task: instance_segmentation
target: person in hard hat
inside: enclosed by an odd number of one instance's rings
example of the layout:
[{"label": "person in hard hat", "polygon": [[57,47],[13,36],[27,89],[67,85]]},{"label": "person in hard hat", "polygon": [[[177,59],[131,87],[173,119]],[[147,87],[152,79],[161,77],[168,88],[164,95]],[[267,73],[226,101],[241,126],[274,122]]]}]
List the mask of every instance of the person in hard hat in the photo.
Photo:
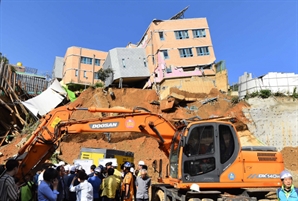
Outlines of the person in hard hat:
[{"label": "person in hard hat", "polygon": [[125,162],[124,165],[124,173],[125,175],[121,186],[121,190],[122,200],[125,201],[132,201],[132,199],[134,195],[134,185],[133,174],[130,172],[131,164],[130,162]]},{"label": "person in hard hat", "polygon": [[286,170],[285,170],[281,172],[280,177],[280,178],[282,182],[282,187],[277,190],[277,194],[278,200],[283,201],[297,201],[298,199],[298,189],[294,187],[293,182],[293,178],[290,172]]},{"label": "person in hard hat", "polygon": [[138,167],[137,171],[138,169],[138,174],[136,174],[136,176],[140,176],[140,170],[144,169],[143,166],[145,166],[145,162],[141,160],[141,161],[138,162]]},{"label": "person in hard hat", "polygon": [[[70,166],[70,174],[68,176],[67,183],[68,191],[69,189],[69,188],[74,177],[76,176],[76,172],[77,170],[75,165],[71,165],[73,166]],[[76,201],[76,192],[70,192],[69,190],[69,201]],[[74,184],[74,186],[78,185],[79,183],[77,179]]]}]

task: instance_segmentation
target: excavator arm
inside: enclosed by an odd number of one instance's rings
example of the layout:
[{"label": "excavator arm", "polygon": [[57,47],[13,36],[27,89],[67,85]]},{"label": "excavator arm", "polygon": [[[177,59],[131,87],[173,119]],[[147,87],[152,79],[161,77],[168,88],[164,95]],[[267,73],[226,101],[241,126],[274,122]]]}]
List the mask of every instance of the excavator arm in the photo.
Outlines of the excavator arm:
[{"label": "excavator arm", "polygon": [[[169,122],[160,115],[150,113],[149,111],[106,108],[71,108],[63,106],[54,110],[47,114],[36,130],[32,134],[31,136],[19,151],[17,158],[22,155],[26,154],[22,160],[17,175],[18,178],[23,179],[26,174],[34,174],[46,160],[50,158],[58,147],[62,137],[67,134],[95,133],[112,132],[130,132],[143,133],[155,138],[158,140],[161,148],[168,156],[172,139],[177,129]],[[111,116],[98,118],[79,120],[71,119],[71,115],[73,111],[84,110],[88,112],[117,113],[117,116]]]}]

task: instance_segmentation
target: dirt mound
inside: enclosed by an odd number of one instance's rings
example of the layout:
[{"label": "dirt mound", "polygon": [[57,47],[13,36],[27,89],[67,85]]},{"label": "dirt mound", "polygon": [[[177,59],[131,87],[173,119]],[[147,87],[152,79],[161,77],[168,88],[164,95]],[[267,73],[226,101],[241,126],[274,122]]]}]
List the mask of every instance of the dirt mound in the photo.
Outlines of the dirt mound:
[{"label": "dirt mound", "polygon": [[[81,93],[77,100],[70,104],[70,105],[74,106],[78,104],[82,105],[79,107],[84,108],[92,107],[101,108],[108,108],[110,107],[109,103],[106,98],[106,96],[102,90],[101,88],[92,88],[90,87]],[[91,113],[87,111],[85,111],[79,110],[81,111],[76,111],[72,114],[71,118],[76,119],[85,119],[97,117],[102,117],[102,114],[100,113]]]},{"label": "dirt mound", "polygon": [[0,164],[2,164],[9,158],[15,155],[16,155],[18,150],[16,145],[21,141],[23,137],[26,137],[23,135],[18,135],[20,136],[16,136],[16,137],[13,141],[12,140],[10,144],[6,144],[6,145],[0,147],[0,151],[3,155],[4,156],[0,157]]},{"label": "dirt mound", "polygon": [[242,111],[244,107],[245,108],[250,107],[249,104],[244,101],[240,101],[239,103],[231,105],[233,106],[231,107],[226,111],[224,115],[227,116],[236,117],[237,119],[238,120],[244,123],[244,124],[248,123],[248,121]]},{"label": "dirt mound", "polygon": [[281,152],[283,156],[284,162],[286,168],[292,171],[296,171],[298,174],[298,147],[284,147],[282,151]]}]

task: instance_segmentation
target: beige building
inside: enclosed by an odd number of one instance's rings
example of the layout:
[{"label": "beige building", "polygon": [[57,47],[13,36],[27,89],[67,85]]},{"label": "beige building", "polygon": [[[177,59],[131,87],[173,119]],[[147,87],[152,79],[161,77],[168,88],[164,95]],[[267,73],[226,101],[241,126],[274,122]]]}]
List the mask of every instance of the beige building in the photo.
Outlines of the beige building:
[{"label": "beige building", "polygon": [[212,88],[218,86],[226,86],[220,89],[227,91],[227,74],[224,72],[224,76],[220,76],[223,83],[216,83],[216,75],[217,71],[215,65],[216,58],[214,52],[210,32],[206,18],[194,18],[191,19],[153,20],[145,32],[140,41],[137,45],[130,44],[127,46],[131,48],[140,47],[145,48],[151,77],[145,87],[156,87],[159,92],[161,93],[167,94],[170,87],[177,87],[183,90],[183,83],[188,82],[185,90],[192,92],[203,92],[199,89],[200,87],[189,86],[189,82],[193,77],[204,78],[200,80],[201,79],[194,78],[199,82],[192,82],[192,84],[202,84],[205,82],[208,88],[204,87],[204,92],[209,91]]},{"label": "beige building", "polygon": [[101,69],[107,55],[107,52],[105,52],[79,47],[73,47],[68,48],[64,57],[64,61],[62,71],[62,79],[65,84],[70,84],[70,83],[86,85],[92,85],[98,81],[99,81],[98,77],[96,72]]}]

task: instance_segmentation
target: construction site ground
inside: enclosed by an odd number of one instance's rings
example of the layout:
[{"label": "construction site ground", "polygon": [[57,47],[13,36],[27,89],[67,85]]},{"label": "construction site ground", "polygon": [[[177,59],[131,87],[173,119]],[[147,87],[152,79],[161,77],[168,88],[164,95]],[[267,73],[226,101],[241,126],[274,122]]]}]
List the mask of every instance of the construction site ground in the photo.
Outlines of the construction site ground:
[{"label": "construction site ground", "polygon": [[[248,129],[247,124],[249,121],[242,112],[243,109],[250,107],[244,100],[236,104],[231,103],[232,98],[220,92],[216,89],[212,89],[209,94],[192,94],[174,89],[171,92],[188,98],[193,101],[175,101],[176,103],[172,109],[165,112],[161,111],[160,105],[156,104],[159,100],[155,90],[127,89],[129,88],[119,89],[113,89],[114,95],[114,99],[108,93],[104,93],[101,88],[89,88],[80,95],[76,101],[69,105],[74,105],[80,103],[82,107],[91,107],[106,108],[119,107],[131,109],[137,106],[145,108],[154,113],[157,113],[169,120],[176,118],[189,118],[195,116],[202,118],[207,118],[216,116],[237,117],[236,127],[240,138],[241,144],[245,146],[250,145],[263,145],[258,139],[254,137]],[[165,154],[158,148],[158,144],[156,140],[143,134],[126,132],[128,133],[113,133],[109,143],[104,134],[95,134],[90,133],[86,134],[68,135],[64,137],[59,149],[60,153],[59,158],[70,164],[79,157],[80,149],[83,147],[104,148],[115,149],[134,152],[135,156],[135,164],[140,160],[144,160],[149,167],[149,173],[153,181],[157,181],[158,173],[154,172],[151,164],[155,160],[163,159],[163,170],[165,170],[168,160]],[[281,151],[284,157],[285,167],[295,175],[294,178],[298,182],[298,147],[284,147]],[[0,158],[2,164],[7,158],[12,156],[17,153],[17,149],[16,145],[27,135],[23,134],[14,139],[11,143],[1,147],[0,151],[3,155]],[[100,117],[102,113],[90,113],[86,111],[75,111],[71,118],[76,119],[86,119],[94,117]],[[202,105],[202,101],[215,98],[217,99]]]}]

